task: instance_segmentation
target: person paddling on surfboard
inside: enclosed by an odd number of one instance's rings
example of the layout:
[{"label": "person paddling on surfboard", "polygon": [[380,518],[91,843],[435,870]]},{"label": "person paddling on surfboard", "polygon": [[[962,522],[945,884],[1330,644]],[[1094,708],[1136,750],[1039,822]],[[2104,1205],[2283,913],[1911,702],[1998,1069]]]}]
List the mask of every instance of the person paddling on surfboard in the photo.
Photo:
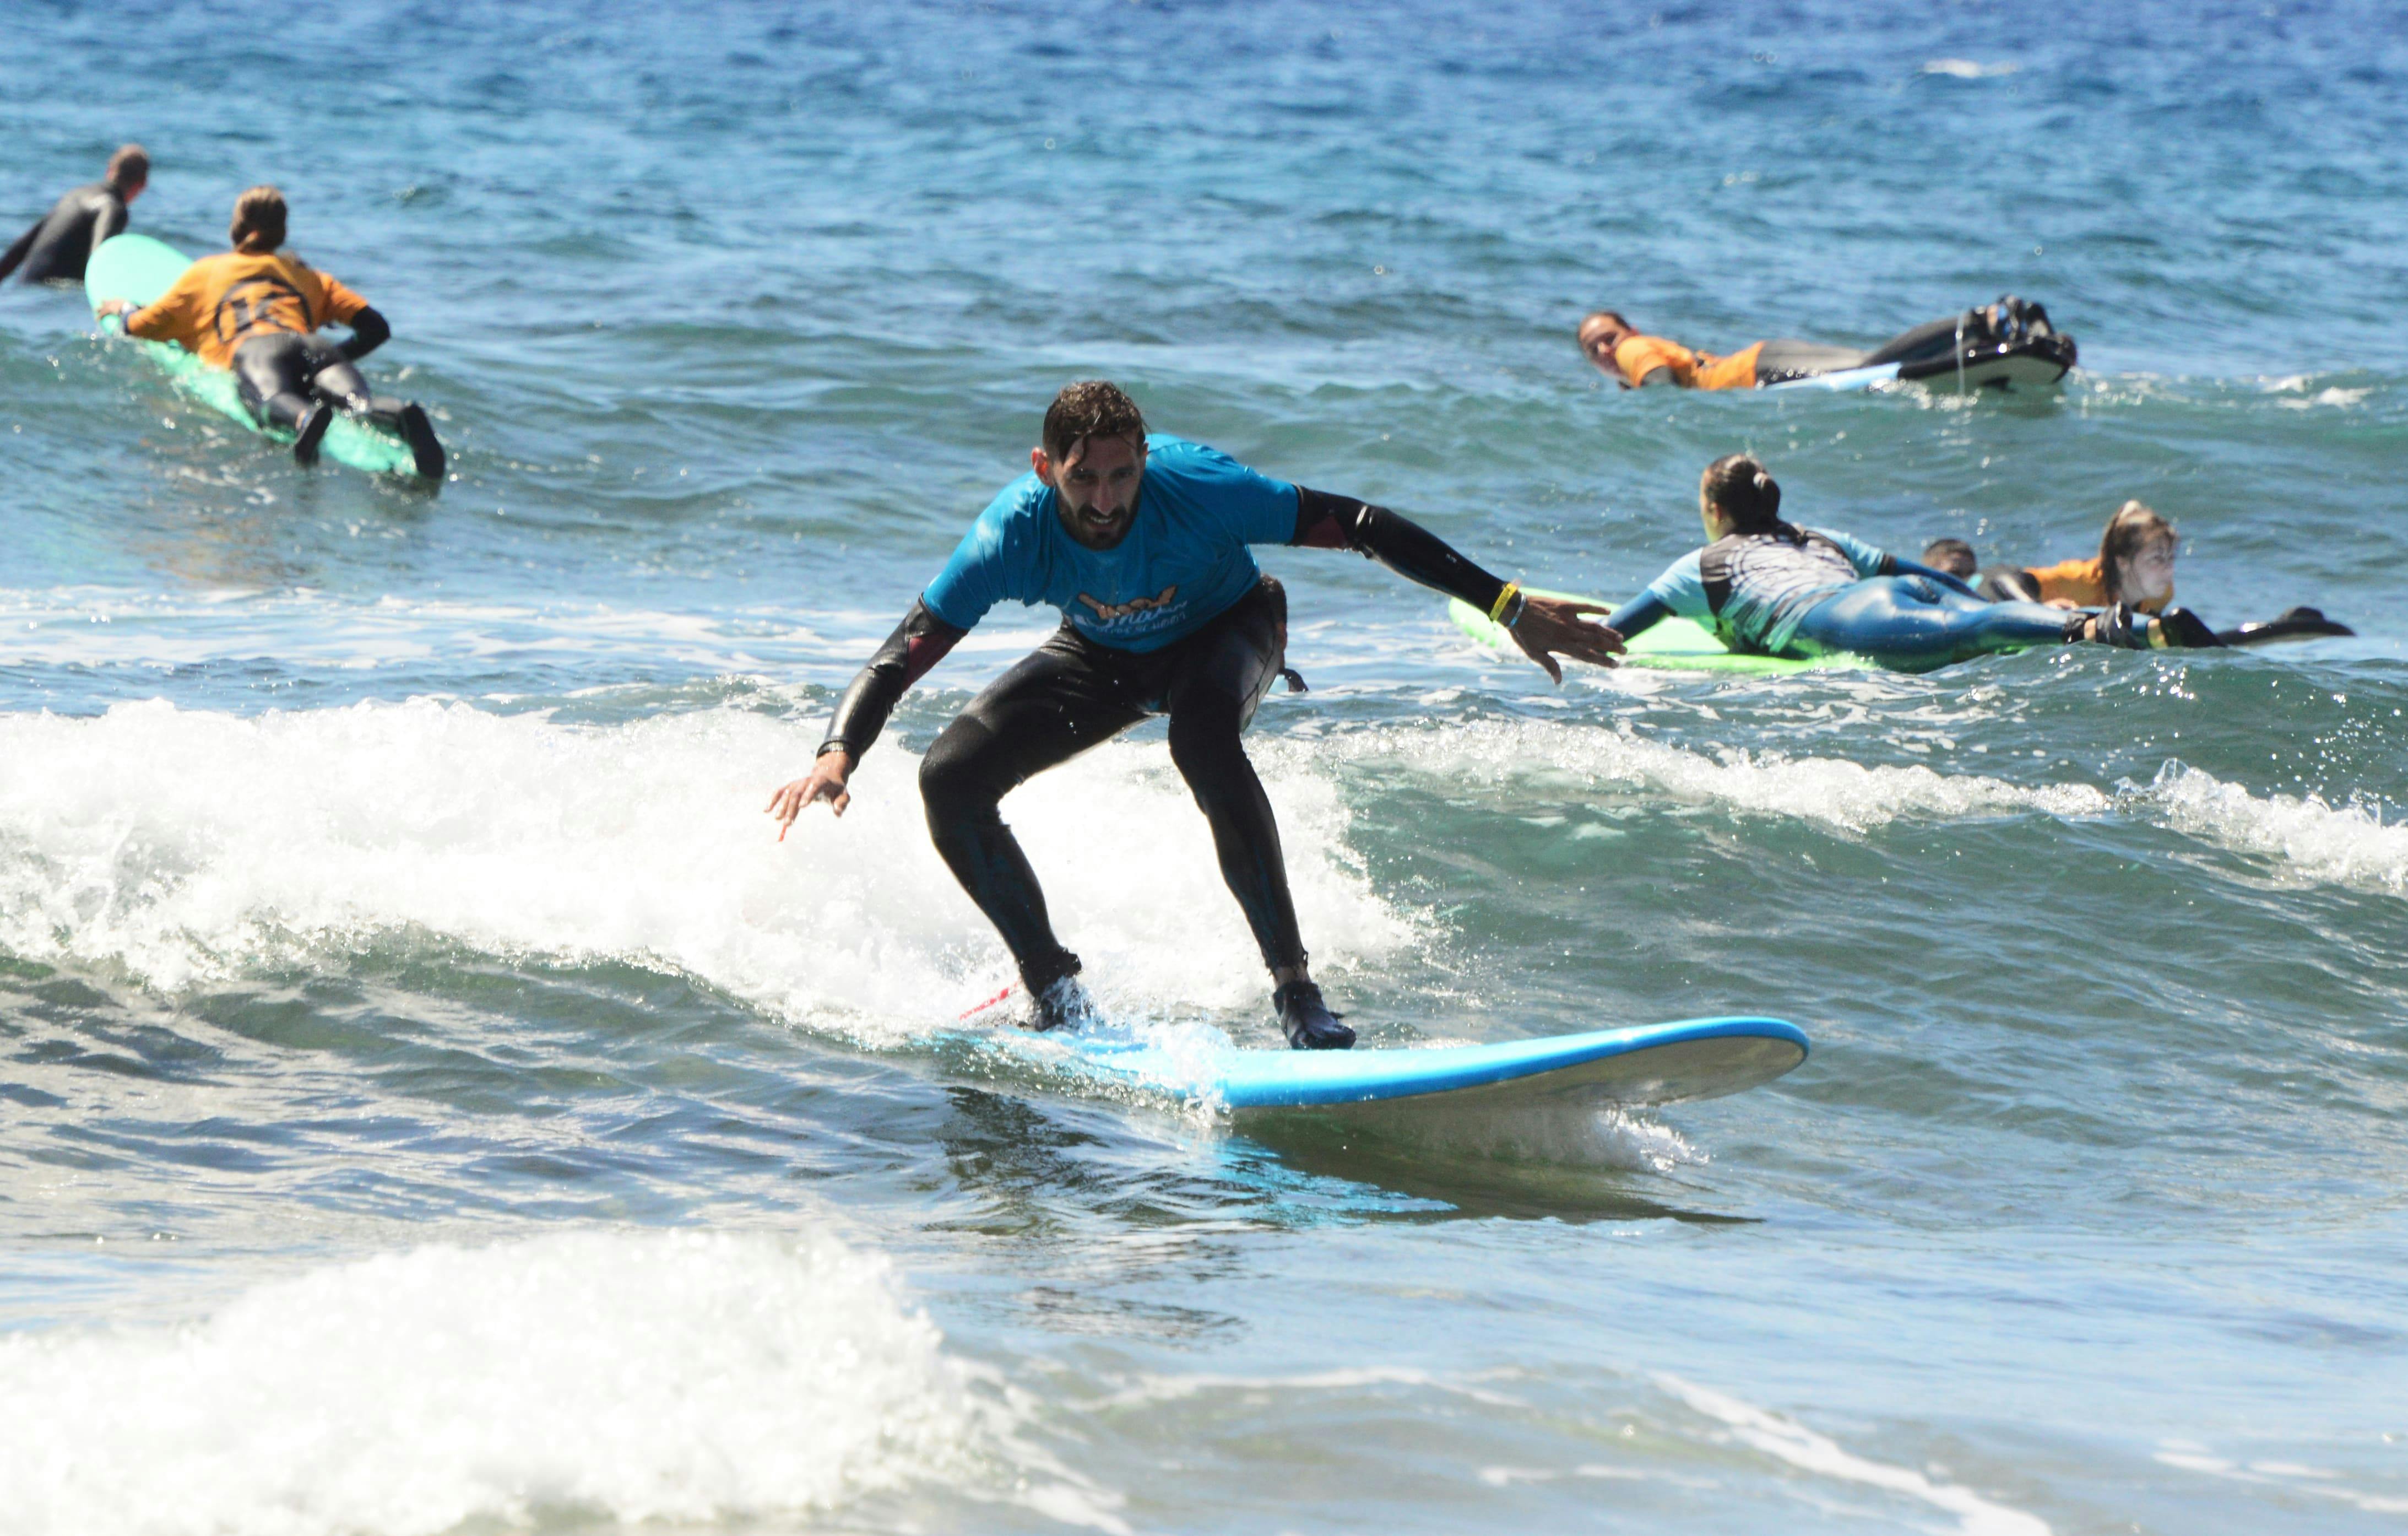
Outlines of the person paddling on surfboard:
[{"label": "person paddling on surfboard", "polygon": [[0,282],[20,272],[26,282],[81,283],[91,253],[104,241],[126,229],[129,205],[146,189],[150,166],[148,154],[138,143],[122,146],[109,160],[102,181],[72,189],[0,255]]},{"label": "person paddling on surfboard", "polygon": [[1781,489],[1762,465],[1749,454],[1729,454],[1710,465],[1701,476],[1698,504],[1709,544],[1674,563],[1640,596],[1613,611],[1607,624],[1624,637],[1634,637],[1673,613],[1713,631],[1734,653],[1808,658],[1839,653],[1858,655],[1896,669],[1918,672],[1987,653],[2086,640],[2134,649],[2217,645],[2218,639],[2196,616],[2177,608],[2153,617],[2121,603],[2100,610],[2063,610],[2027,601],[1985,601],[1956,576],[1894,555],[1841,532],[1798,526],[1780,518]]},{"label": "person paddling on surfboard", "polygon": [[1029,472],[999,493],[840,700],[810,773],[778,789],[767,808],[783,835],[805,807],[824,799],[839,816],[849,804],[848,780],[902,696],[1000,601],[1058,607],[1064,623],[1052,638],[981,693],[932,744],[918,774],[930,832],[940,854],[1010,950],[1041,1030],[1090,1016],[1078,957],[1057,940],[1037,877],[996,806],[1007,791],[1154,714],[1169,716],[1169,754],[1210,824],[1220,865],[1272,975],[1275,1009],[1291,1046],[1340,1050],[1354,1042],[1311,980],[1269,803],[1239,737],[1284,665],[1286,602],[1282,585],[1261,572],[1248,546],[1267,543],[1353,550],[1497,616],[1526,653],[1559,682],[1557,654],[1609,667],[1621,639],[1583,617],[1598,606],[1533,596],[1484,571],[1422,527],[1385,509],[1266,477],[1203,445],[1148,431],[1137,404],[1111,383],[1091,380],[1066,386],[1048,409]]},{"label": "person paddling on surfboard", "polygon": [[[234,250],[194,262],[161,298],[144,307],[111,298],[98,308],[100,316],[122,315],[128,335],[179,345],[212,366],[234,370],[244,405],[259,423],[294,431],[294,457],[304,466],[313,465],[336,410],[393,425],[409,446],[420,476],[437,479],[444,469],[444,452],[419,404],[375,398],[354,364],[391,337],[389,323],[356,292],[280,249],[286,238],[288,209],[280,189],[265,184],[244,191],[235,205],[228,232]],[[337,347],[313,334],[328,323],[349,325],[353,335]]]},{"label": "person paddling on surfboard", "polygon": [[1750,389],[1855,369],[1897,364],[1899,377],[1940,383],[1953,374],[1971,373],[1971,382],[1996,382],[2009,376],[2053,380],[2071,368],[2077,355],[2073,340],[2053,330],[2042,307],[2009,294],[1995,302],[1915,326],[1870,352],[1789,338],[1762,340],[1725,356],[1697,352],[1673,340],[1641,333],[1618,311],[1602,309],[1584,316],[1575,335],[1584,356],[1627,389],[1662,386],[1703,390]]}]

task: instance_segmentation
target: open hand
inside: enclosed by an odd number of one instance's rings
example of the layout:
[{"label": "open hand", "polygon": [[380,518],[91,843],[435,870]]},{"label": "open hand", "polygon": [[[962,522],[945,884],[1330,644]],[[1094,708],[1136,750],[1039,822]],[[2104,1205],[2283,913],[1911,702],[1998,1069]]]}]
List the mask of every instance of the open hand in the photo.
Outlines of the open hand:
[{"label": "open hand", "polygon": [[1526,595],[1523,611],[1509,631],[1522,651],[1547,671],[1552,680],[1560,684],[1564,677],[1555,653],[1605,668],[1615,666],[1614,655],[1625,650],[1624,639],[1616,630],[1589,621],[1586,616],[1606,614],[1610,609],[1576,600]]},{"label": "open hand", "polygon": [[786,784],[775,793],[766,811],[779,820],[779,840],[782,841],[789,828],[805,807],[819,800],[829,800],[833,815],[841,816],[851,802],[847,782],[854,765],[852,754],[840,746],[820,754],[809,775]]}]

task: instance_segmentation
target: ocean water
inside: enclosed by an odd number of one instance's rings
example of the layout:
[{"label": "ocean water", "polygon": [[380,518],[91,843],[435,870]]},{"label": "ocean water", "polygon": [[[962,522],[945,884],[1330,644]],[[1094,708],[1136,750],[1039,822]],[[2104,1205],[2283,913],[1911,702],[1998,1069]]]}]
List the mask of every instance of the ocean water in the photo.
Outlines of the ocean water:
[{"label": "ocean water", "polygon": [[[2408,26],[2385,5],[1629,4],[362,4],[310,8],[22,3],[0,30],[0,213],[27,220],[132,136],[157,163],[136,227],[201,251],[242,186],[280,182],[299,251],[368,294],[397,331],[368,371],[433,409],[455,456],[437,492],[294,467],[93,336],[74,294],[0,290],[0,1532],[621,1531],[2365,1531],[2408,1521],[2408,629],[2397,597],[2408,551]],[[1730,1011],[1794,1018],[1816,1042],[1798,1073],[1728,1100],[1384,1147],[1066,1092],[936,1038],[1004,973],[1001,950],[927,847],[911,772],[936,730],[1048,625],[1007,609],[906,700],[840,824],[815,815],[780,844],[760,806],[807,763],[835,694],[1018,465],[1054,388],[1091,374],[1125,381],[1158,426],[1412,514],[1499,570],[1619,597],[1695,544],[1698,468],[1737,447],[1766,456],[1796,513],[1911,553],[1942,533],[2028,564],[2079,554],[2133,495],[2181,525],[2181,596],[2218,624],[2317,603],[2359,638],[2234,654],[2027,653],[1935,674],[1728,679],[1577,669],[1563,688],[1463,642],[1434,596],[1353,558],[1278,550],[1310,695],[1273,696],[1253,729],[1320,973],[1372,1043],[1488,1040]],[[1253,953],[1155,725],[1026,786],[1008,808],[1115,1013],[1272,1043]],[[1571,326],[1599,304],[1707,348],[1790,334],[1862,343],[2008,289],[2045,302],[2086,364],[2060,392],[2008,397],[1621,395],[1577,356]]]}]

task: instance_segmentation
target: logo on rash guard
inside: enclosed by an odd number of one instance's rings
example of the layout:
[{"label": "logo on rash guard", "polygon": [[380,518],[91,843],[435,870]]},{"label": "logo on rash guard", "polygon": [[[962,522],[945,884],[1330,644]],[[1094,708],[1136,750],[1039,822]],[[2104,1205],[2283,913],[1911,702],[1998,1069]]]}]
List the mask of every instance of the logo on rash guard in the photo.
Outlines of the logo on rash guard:
[{"label": "logo on rash guard", "polygon": [[1098,623],[1110,624],[1127,616],[1165,608],[1173,600],[1178,589],[1175,582],[1152,598],[1140,596],[1120,604],[1108,604],[1082,592],[1078,596],[1078,601],[1087,606],[1095,612]]}]

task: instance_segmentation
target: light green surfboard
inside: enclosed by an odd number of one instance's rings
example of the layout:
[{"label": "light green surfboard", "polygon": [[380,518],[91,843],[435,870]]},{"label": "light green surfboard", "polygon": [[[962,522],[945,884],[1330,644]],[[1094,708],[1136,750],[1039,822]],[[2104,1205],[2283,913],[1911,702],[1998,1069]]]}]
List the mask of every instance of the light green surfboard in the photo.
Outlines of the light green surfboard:
[{"label": "light green surfboard", "polygon": [[[1631,639],[1620,660],[1626,666],[1669,669],[1765,675],[1820,669],[1863,669],[1876,665],[1863,657],[1839,653],[1809,661],[1729,652],[1708,631],[1689,620],[1668,616]],[[1460,629],[1478,642],[1510,655],[1522,653],[1508,631],[1478,610],[1459,599],[1449,599],[1449,613]],[[1529,589],[1531,596],[1570,598],[1608,609],[1616,605],[1567,594]]]},{"label": "light green surfboard", "polygon": [[[95,310],[105,300],[121,297],[140,307],[159,299],[191,264],[191,259],[163,242],[142,235],[123,233],[106,241],[90,256],[85,281],[88,299]],[[134,339],[188,396],[252,430],[280,442],[292,442],[294,435],[281,427],[261,427],[241,402],[234,376],[229,370],[211,367],[179,346]],[[366,472],[415,474],[415,459],[399,434],[379,425],[338,415],[321,447],[324,455]],[[111,335],[122,335],[121,323],[113,319],[103,324]]]}]

